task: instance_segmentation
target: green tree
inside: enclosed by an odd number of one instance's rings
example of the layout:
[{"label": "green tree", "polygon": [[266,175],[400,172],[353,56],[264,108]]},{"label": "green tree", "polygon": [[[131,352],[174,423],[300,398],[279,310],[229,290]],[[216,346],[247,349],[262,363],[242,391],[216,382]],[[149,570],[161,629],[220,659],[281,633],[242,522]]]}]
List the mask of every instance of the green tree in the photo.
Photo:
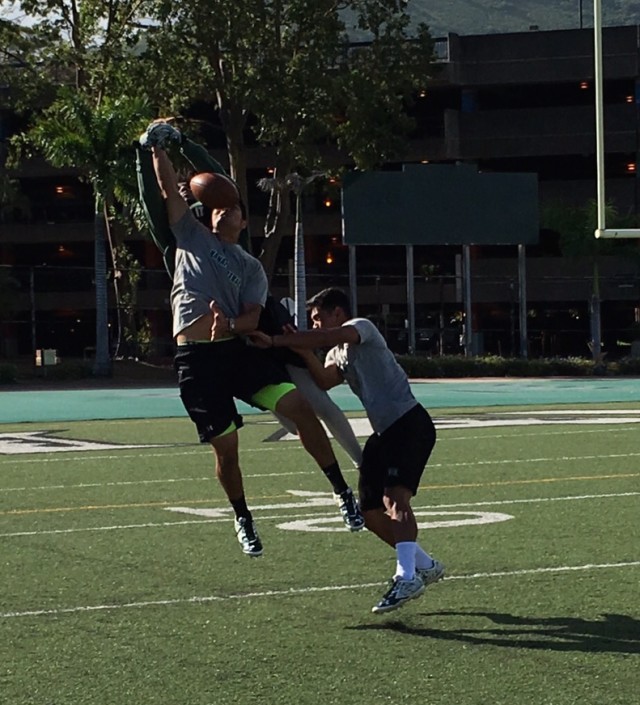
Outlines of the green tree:
[{"label": "green tree", "polygon": [[12,274],[10,268],[0,266],[0,322],[9,319],[15,311],[16,305],[16,294],[19,289],[19,282]]},{"label": "green tree", "polygon": [[[154,16],[158,24],[150,28],[149,49],[160,72],[155,83],[160,109],[180,110],[196,99],[212,103],[225,133],[231,173],[246,198],[247,135],[273,151],[274,183],[293,172],[305,177],[314,170],[329,171],[331,165],[326,163],[327,146],[340,149],[339,161],[350,160],[359,168],[369,168],[401,152],[410,122],[403,110],[412,93],[424,85],[432,60],[432,43],[425,26],[410,36],[406,3],[401,0],[352,0],[342,3],[329,0],[240,0],[234,4],[223,0],[192,0],[188,4],[157,0]],[[271,193],[261,260],[271,276],[283,232],[290,229],[290,193],[275,188]],[[369,41],[356,48],[349,45],[343,11],[347,8]]]},{"label": "green tree", "polygon": [[116,249],[116,256],[122,269],[116,270],[113,275],[122,281],[118,303],[120,314],[123,318],[122,329],[122,335],[126,349],[125,356],[146,358],[151,350],[151,327],[148,319],[140,315],[137,298],[139,282],[142,276],[142,269],[140,264],[135,258],[125,244],[120,244]]},{"label": "green tree", "polygon": [[137,14],[144,11],[144,2],[137,0],[21,0],[16,4],[32,21],[24,23],[2,23],[0,33],[4,41],[4,64],[10,64],[11,92],[14,109],[19,110],[31,106],[29,113],[30,127],[13,140],[15,162],[38,151],[54,166],[72,166],[93,185],[94,201],[96,316],[96,356],[94,370],[95,375],[109,375],[111,366],[108,339],[107,264],[106,244],[111,234],[108,214],[113,206],[119,179],[126,180],[133,167],[133,157],[129,148],[131,138],[150,117],[150,112],[143,100],[118,96],[126,95],[128,68],[136,62],[134,50],[138,40]]},{"label": "green tree", "polygon": [[[591,262],[592,272],[592,290],[589,304],[590,312],[590,334],[589,347],[594,361],[601,361],[603,357],[601,338],[601,299],[600,272],[601,258],[605,256],[629,254],[638,257],[637,249],[625,242],[602,239],[596,239],[594,234],[597,224],[597,204],[594,199],[583,206],[570,206],[558,203],[551,204],[543,210],[541,218],[542,226],[559,234],[561,251],[564,256],[586,258]],[[609,228],[632,227],[632,217],[620,215],[612,203],[606,203],[605,220]]]},{"label": "green tree", "polygon": [[[34,125],[14,142],[22,147],[32,147],[38,150],[51,165],[58,167],[74,166],[92,185],[94,198],[95,274],[96,298],[96,355],[94,369],[96,375],[108,375],[111,367],[108,334],[107,269],[107,243],[112,241],[110,227],[109,210],[114,204],[114,194],[118,181],[123,180],[125,173],[134,169],[130,145],[122,136],[130,134],[139,124],[147,109],[145,103],[135,99],[116,99],[104,98],[96,108],[87,96],[81,92],[66,89],[55,102],[40,115]],[[118,262],[114,260],[114,269],[118,269]]]}]

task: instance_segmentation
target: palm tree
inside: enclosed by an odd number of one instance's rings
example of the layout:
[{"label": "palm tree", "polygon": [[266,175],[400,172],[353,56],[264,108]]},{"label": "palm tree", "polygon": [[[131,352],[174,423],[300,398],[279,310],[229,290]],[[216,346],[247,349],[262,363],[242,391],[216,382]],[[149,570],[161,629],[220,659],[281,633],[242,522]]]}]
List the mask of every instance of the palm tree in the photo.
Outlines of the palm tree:
[{"label": "palm tree", "polygon": [[130,98],[104,99],[95,107],[83,92],[62,91],[57,99],[43,114],[32,128],[20,136],[21,143],[35,146],[50,164],[56,167],[73,167],[92,185],[94,200],[95,270],[96,304],[96,352],[93,370],[95,376],[108,376],[112,372],[109,345],[107,282],[107,242],[111,242],[109,213],[115,202],[114,193],[132,170],[134,162],[131,154],[130,137],[147,119],[149,110],[145,101]]}]

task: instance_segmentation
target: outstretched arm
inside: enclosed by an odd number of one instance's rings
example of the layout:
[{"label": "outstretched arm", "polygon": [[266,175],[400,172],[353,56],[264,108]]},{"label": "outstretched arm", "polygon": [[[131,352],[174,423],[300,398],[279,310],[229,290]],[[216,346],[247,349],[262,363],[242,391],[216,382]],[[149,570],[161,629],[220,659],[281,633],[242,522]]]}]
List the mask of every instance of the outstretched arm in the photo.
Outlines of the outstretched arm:
[{"label": "outstretched arm", "polygon": [[136,162],[137,180],[140,200],[147,223],[150,236],[162,254],[166,270],[172,279],[175,267],[175,258],[176,242],[169,225],[165,203],[157,181],[151,151],[142,149],[138,144],[136,150]]},{"label": "outstretched arm", "polygon": [[153,145],[152,150],[154,168],[158,185],[164,198],[168,217],[168,222],[170,226],[178,222],[189,209],[187,204],[180,194],[178,186],[178,181],[176,173],[172,163],[165,150]]},{"label": "outstretched arm", "polygon": [[327,390],[339,385],[343,382],[343,377],[338,367],[334,364],[325,367],[313,351],[306,349],[299,349],[295,351],[303,358],[308,369],[313,379],[320,389]]},{"label": "outstretched arm", "polygon": [[272,337],[273,347],[289,347],[299,349],[310,349],[327,348],[346,343],[355,344],[360,344],[360,337],[355,326],[348,325],[333,328],[319,329],[314,329],[306,331],[291,331],[278,335]]},{"label": "outstretched arm", "polygon": [[334,328],[322,329],[315,329],[308,331],[290,331],[280,335],[271,336],[259,331],[248,333],[251,340],[258,346],[262,348],[274,348],[287,347],[291,348],[303,358],[315,382],[322,389],[329,389],[342,383],[343,379],[341,372],[335,364],[324,367],[313,351],[318,348],[326,348],[345,343],[354,344],[360,344],[360,338],[356,327],[348,325]]}]

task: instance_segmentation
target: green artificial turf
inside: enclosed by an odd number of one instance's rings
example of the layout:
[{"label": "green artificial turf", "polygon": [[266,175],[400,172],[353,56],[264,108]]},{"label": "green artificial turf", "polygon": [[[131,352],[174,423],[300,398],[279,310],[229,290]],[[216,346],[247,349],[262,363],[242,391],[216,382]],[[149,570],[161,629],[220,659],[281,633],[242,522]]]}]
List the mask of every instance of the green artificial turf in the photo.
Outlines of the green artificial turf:
[{"label": "green artificial turf", "polygon": [[[394,571],[394,553],[367,532],[352,535],[342,528],[327,482],[297,441],[265,442],[277,427],[256,415],[241,432],[241,459],[248,498],[265,545],[265,556],[254,560],[241,555],[224,495],[215,481],[212,451],[198,443],[187,419],[47,423],[0,426],[0,434],[48,430],[51,436],[147,447],[0,455],[0,703],[8,705],[287,705],[409,703],[465,705],[629,705],[637,700],[640,659],[640,616],[638,612],[640,459],[637,424],[602,423],[443,429],[414,504],[421,526],[420,542],[448,566],[448,578],[428,588],[423,597],[384,617],[370,613]],[[356,473],[340,449],[336,450],[349,482],[356,483]],[[482,419],[483,410],[450,413]]]}]

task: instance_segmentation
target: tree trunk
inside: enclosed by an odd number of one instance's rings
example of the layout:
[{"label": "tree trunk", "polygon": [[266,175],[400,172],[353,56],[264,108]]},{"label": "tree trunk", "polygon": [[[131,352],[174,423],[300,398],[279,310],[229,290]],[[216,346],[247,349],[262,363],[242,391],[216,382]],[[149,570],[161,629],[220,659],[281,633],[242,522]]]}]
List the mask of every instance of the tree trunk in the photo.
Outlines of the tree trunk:
[{"label": "tree trunk", "polygon": [[[259,258],[270,282],[275,272],[277,257],[283,236],[287,233],[291,234],[292,219],[290,193],[289,189],[284,187],[280,190],[272,192],[265,224],[264,240]],[[283,180],[291,173],[291,163],[279,164],[274,171],[274,181]]]},{"label": "tree trunk", "polygon": [[269,233],[265,234],[265,239],[263,243],[263,247],[259,258],[270,282],[275,272],[276,261],[283,235],[291,232],[291,223],[292,219],[288,209],[288,198],[286,211],[280,210],[276,221],[273,228]]},{"label": "tree trunk", "polygon": [[590,346],[593,360],[597,363],[602,362],[601,331],[601,305],[600,294],[599,271],[597,258],[594,259],[593,274],[593,291],[590,306],[590,321],[591,335]]},{"label": "tree trunk", "polygon": [[111,372],[111,362],[109,352],[108,305],[106,265],[106,227],[104,216],[97,206],[94,218],[95,248],[94,257],[94,271],[96,295],[96,346],[93,372],[94,376],[109,376]]},{"label": "tree trunk", "polygon": [[[243,202],[248,210],[247,162],[244,138],[244,131],[246,119],[242,109],[236,106],[221,106],[220,113],[220,118],[226,137],[230,171],[230,175],[237,185]],[[252,254],[251,237],[249,226],[241,235],[239,245]],[[247,209],[247,223],[250,214]]]}]

